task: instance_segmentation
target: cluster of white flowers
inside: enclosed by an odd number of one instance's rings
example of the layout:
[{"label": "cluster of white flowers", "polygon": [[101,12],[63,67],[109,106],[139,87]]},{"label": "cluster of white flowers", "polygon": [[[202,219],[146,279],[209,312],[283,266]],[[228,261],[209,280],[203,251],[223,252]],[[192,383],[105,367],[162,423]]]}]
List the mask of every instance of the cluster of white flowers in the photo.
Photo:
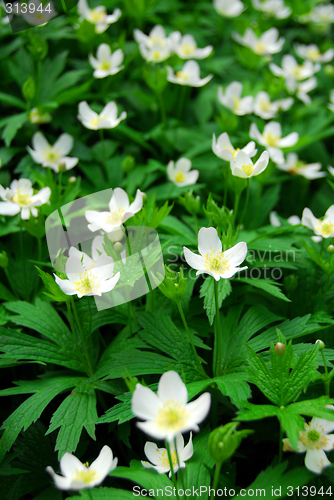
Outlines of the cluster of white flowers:
[{"label": "cluster of white flowers", "polygon": [[110,75],[115,75],[125,67],[122,64],[124,57],[123,51],[121,49],[117,49],[113,54],[108,44],[101,44],[97,50],[97,55],[96,59],[91,53],[89,56],[89,61],[94,70],[93,76],[100,79],[106,77]]},{"label": "cluster of white flowers", "polygon": [[259,38],[256,36],[252,29],[248,28],[245,33],[244,36],[240,36],[237,32],[233,34],[233,38],[239,43],[250,48],[255,54],[262,55],[266,55],[275,54],[281,51],[285,41],[283,37],[279,39],[279,31],[275,28],[271,28],[260,36]]},{"label": "cluster of white flowers", "polygon": [[89,22],[95,25],[95,33],[100,34],[104,32],[108,29],[110,25],[114,23],[118,20],[122,13],[118,8],[114,10],[113,14],[108,15],[104,6],[99,6],[91,10],[88,5],[87,0],[79,0],[78,7],[78,12],[81,16],[80,20],[84,19]]},{"label": "cluster of white flowers", "polygon": [[31,181],[28,179],[21,178],[20,180],[13,180],[10,185],[10,187],[5,189],[1,184],[0,187],[0,195],[3,201],[0,204],[0,214],[13,216],[19,213],[21,214],[21,219],[26,220],[30,218],[30,214],[37,218],[38,212],[36,207],[38,207],[50,201],[51,191],[49,187],[44,187],[39,191],[34,193]]}]

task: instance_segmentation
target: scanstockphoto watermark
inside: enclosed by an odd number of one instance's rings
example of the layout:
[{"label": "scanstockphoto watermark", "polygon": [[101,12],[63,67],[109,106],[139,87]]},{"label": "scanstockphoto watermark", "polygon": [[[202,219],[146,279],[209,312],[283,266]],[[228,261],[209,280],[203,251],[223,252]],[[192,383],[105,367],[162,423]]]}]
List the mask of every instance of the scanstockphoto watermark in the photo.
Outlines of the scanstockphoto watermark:
[{"label": "scanstockphoto watermark", "polygon": [[[255,279],[269,279],[279,281],[283,276],[282,268],[279,263],[296,262],[296,254],[295,250],[291,249],[283,251],[281,250],[272,250],[270,247],[269,250],[260,251],[251,249],[247,251],[247,256],[244,264],[249,266],[249,268],[235,275],[236,278],[243,277]],[[197,279],[197,271],[189,267],[184,256],[183,250],[180,254],[178,251],[179,247],[175,245],[170,245],[165,253],[166,257],[165,259],[168,266],[172,271],[178,272],[181,267],[183,271],[189,270],[187,275],[189,279]],[[207,278],[204,274],[203,279]]]},{"label": "scanstockphoto watermark", "polygon": [[[195,498],[203,496],[213,498],[222,497],[231,498],[237,495],[247,498],[257,497],[258,498],[266,496],[266,489],[242,489],[238,491],[232,488],[220,488],[214,489],[208,486],[202,486],[182,489],[171,486],[166,486],[165,488],[149,489],[145,489],[135,485],[132,490],[135,497],[152,497],[156,498],[169,497],[176,498],[188,497]],[[275,490],[272,489],[271,496],[275,496]]]}]

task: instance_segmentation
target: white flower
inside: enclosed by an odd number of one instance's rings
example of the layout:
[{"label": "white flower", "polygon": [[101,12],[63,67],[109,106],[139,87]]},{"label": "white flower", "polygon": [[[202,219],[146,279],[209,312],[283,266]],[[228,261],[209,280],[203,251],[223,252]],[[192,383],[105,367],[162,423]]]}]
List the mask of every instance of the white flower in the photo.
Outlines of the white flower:
[{"label": "white flower", "polygon": [[[269,218],[270,224],[274,227],[280,227],[281,225],[281,223],[278,217],[277,216],[277,212],[273,211],[271,213],[270,211]],[[287,220],[288,223],[294,226],[294,225],[298,225],[301,224],[301,219],[296,215],[292,215],[294,216],[290,216]]]},{"label": "white flower", "polygon": [[91,210],[87,210],[85,213],[86,220],[89,222],[88,227],[92,232],[94,232],[100,229],[108,233],[121,227],[122,223],[139,211],[141,210],[143,203],[143,193],[138,189],[136,194],[136,198],[132,204],[129,203],[129,199],[127,194],[122,188],[115,188],[109,203],[109,212],[100,212]]},{"label": "white flower", "polygon": [[327,5],[320,5],[316,7],[308,14],[299,17],[300,22],[313,22],[313,23],[326,26],[334,22],[334,6],[331,2]]},{"label": "white flower", "polygon": [[[289,439],[283,439],[283,451],[296,451],[300,453],[306,452],[305,461],[306,468],[317,474],[322,474],[323,469],[331,465],[325,453],[334,449],[334,435],[328,433],[334,431],[334,422],[321,418],[313,417],[310,423],[305,425],[305,431],[299,431],[299,440],[297,444],[297,450],[294,450]],[[334,406],[328,404],[326,408],[334,410]]]},{"label": "white flower", "polygon": [[286,171],[292,174],[302,175],[304,177],[308,179],[315,179],[320,178],[326,176],[326,173],[320,171],[322,166],[320,162],[316,163],[308,164],[298,159],[298,155],[294,153],[287,154],[286,162],[282,164],[276,166],[281,170]]},{"label": "white flower", "polygon": [[334,56],[334,49],[329,49],[321,55],[321,53],[317,45],[313,44],[308,45],[295,45],[295,51],[300,57],[304,59],[308,59],[314,62],[323,63],[328,62],[332,60]]},{"label": "white flower", "polygon": [[277,76],[283,76],[285,79],[286,87],[290,92],[294,92],[297,88],[298,84],[297,82],[304,80],[313,76],[315,72],[320,71],[320,64],[314,64],[309,60],[305,61],[303,64],[299,65],[294,57],[289,54],[287,54],[282,57],[282,66],[281,68],[275,64],[271,63],[269,66],[272,72]]},{"label": "white flower", "polygon": [[95,70],[93,74],[94,78],[103,78],[117,73],[125,67],[121,65],[123,61],[124,55],[121,49],[117,49],[112,55],[109,45],[105,44],[101,44],[97,50],[97,58],[94,58],[90,53],[89,57],[89,61],[91,65]]},{"label": "white flower", "polygon": [[75,157],[71,157],[65,156],[73,149],[73,137],[68,134],[62,134],[53,146],[51,146],[41,132],[38,132],[33,135],[32,141],[34,149],[31,149],[28,145],[27,149],[36,164],[40,164],[44,167],[49,167],[57,173],[59,172],[59,168],[62,167],[67,170],[71,169],[78,163],[79,159]]},{"label": "white flower", "polygon": [[237,177],[244,178],[249,178],[258,175],[263,172],[266,168],[268,164],[269,160],[269,155],[267,151],[264,151],[254,165],[250,157],[250,156],[243,151],[239,151],[236,155],[235,160],[231,160],[230,167],[231,165],[232,174]]},{"label": "white flower", "polygon": [[118,282],[120,276],[119,272],[113,275],[114,262],[112,258],[103,254],[94,261],[86,254],[70,247],[69,256],[65,266],[65,271],[68,279],[62,279],[55,275],[55,281],[66,295],[77,295],[79,299],[83,296],[101,295],[112,290]]},{"label": "white flower", "polygon": [[224,96],[222,87],[218,87],[218,99],[220,103],[231,110],[237,115],[241,116],[247,114],[252,113],[253,109],[253,97],[251,96],[241,97],[243,85],[240,82],[234,81],[226,87]]},{"label": "white flower", "polygon": [[244,7],[243,3],[239,0],[213,0],[213,4],[216,11],[221,15],[225,17],[236,17],[240,15]]},{"label": "white flower", "polygon": [[22,179],[18,180],[13,180],[10,185],[10,187],[5,189],[0,185],[0,196],[4,201],[0,203],[0,215],[15,215],[21,212],[21,218],[25,220],[30,219],[30,212],[35,217],[37,217],[38,213],[37,209],[35,208],[49,202],[51,191],[49,187],[42,188],[40,191],[35,194],[30,180],[26,179]]},{"label": "white flower", "polygon": [[134,37],[139,45],[139,49],[143,58],[148,61],[157,63],[165,60],[171,55],[172,42],[170,38],[166,36],[164,28],[160,25],[156,25],[151,31],[149,35],[144,34],[143,32],[138,29],[134,29]]},{"label": "white flower", "polygon": [[334,112],[334,90],[331,90],[329,99],[330,101],[330,103],[328,103],[327,108],[333,112]]},{"label": "white flower", "polygon": [[276,122],[268,122],[264,127],[263,135],[260,133],[255,123],[252,123],[250,129],[250,137],[265,147],[268,151],[271,159],[276,163],[280,164],[284,163],[284,156],[280,148],[290,147],[296,144],[299,138],[299,134],[297,132],[293,132],[286,136],[287,137],[282,138],[282,132],[280,123]]},{"label": "white flower", "polygon": [[36,124],[49,123],[52,119],[52,118],[50,114],[41,110],[37,108],[32,108],[29,114],[29,119],[31,123]]},{"label": "white flower", "polygon": [[291,13],[291,9],[285,6],[283,0],[267,0],[263,1],[257,0],[252,0],[253,7],[258,10],[260,10],[266,14],[270,16],[276,17],[278,19],[283,19],[289,17]]},{"label": "white flower", "polygon": [[60,462],[60,469],[63,476],[57,475],[54,471],[52,467],[48,466],[46,470],[51,476],[57,488],[61,490],[72,490],[76,491],[87,488],[92,488],[100,484],[110,472],[116,468],[118,460],[117,458],[113,459],[113,455],[112,451],[108,446],[104,446],[96,460],[88,467],[73,455],[67,452],[63,456]]},{"label": "white flower", "polygon": [[302,215],[302,225],[303,225],[313,230],[316,236],[320,236],[326,238],[334,237],[334,204],[326,211],[324,218],[320,220],[315,217],[309,208],[305,208]]},{"label": "white flower", "polygon": [[292,105],[294,101],[292,97],[288,98],[271,102],[268,93],[264,91],[260,91],[255,97],[254,102],[253,111],[255,115],[259,116],[264,119],[270,119],[275,117],[280,109],[285,110],[289,109]]},{"label": "white flower", "polygon": [[308,104],[311,102],[311,98],[308,96],[308,92],[312,90],[317,87],[317,78],[313,77],[307,80],[298,84],[296,96],[302,101],[306,104]]},{"label": "white flower", "polygon": [[86,128],[93,130],[114,128],[119,125],[120,122],[126,118],[127,114],[124,110],[117,119],[118,110],[115,102],[110,102],[105,106],[100,114],[98,114],[89,107],[86,101],[79,102],[79,107],[78,109],[79,113],[78,118]]},{"label": "white flower", "polygon": [[188,34],[182,37],[181,32],[173,32],[170,36],[172,43],[172,50],[182,59],[203,59],[207,57],[212,53],[213,47],[210,45],[204,48],[197,48],[197,44],[193,36]]},{"label": "white flower", "polygon": [[187,186],[193,184],[195,184],[198,178],[199,174],[199,170],[192,170],[190,173],[191,165],[191,161],[186,158],[180,158],[174,166],[174,161],[169,161],[167,168],[167,174],[169,179],[176,185],[180,187]]},{"label": "white flower", "polygon": [[[158,448],[156,444],[151,442],[146,442],[144,450],[146,456],[151,463],[144,461],[140,461],[145,468],[155,469],[159,474],[169,472],[169,477],[171,477],[170,464],[168,458],[167,449],[163,448]],[[173,444],[170,446],[170,450],[174,473],[175,473],[181,468],[185,468],[185,461],[192,457],[193,453],[192,434],[191,432],[188,444],[184,448],[184,440],[182,434],[180,433],[176,435],[176,451]],[[179,468],[178,462],[180,466]]]},{"label": "white flower", "polygon": [[258,38],[255,34],[252,29],[247,29],[243,37],[241,37],[238,33],[234,33],[232,36],[235,40],[241,44],[250,48],[255,53],[261,55],[266,55],[278,53],[281,50],[285,40],[283,37],[278,40],[279,34],[277,28],[272,28],[265,32]]},{"label": "white flower", "polygon": [[[52,1],[47,2],[42,4],[41,0],[31,0],[27,3],[26,8],[27,8],[26,12],[21,11],[21,15],[25,20],[29,24],[35,26],[43,26],[48,23],[51,19],[57,15]],[[34,8],[32,10],[31,7],[33,4]]]},{"label": "white flower", "polygon": [[212,73],[206,77],[202,79],[200,77],[200,70],[199,66],[197,62],[193,60],[189,60],[183,66],[182,70],[176,72],[174,76],[174,70],[169,66],[167,66],[167,81],[174,83],[194,87],[199,87],[203,86],[209,82],[213,77]]},{"label": "white flower", "polygon": [[326,167],[328,168],[329,173],[333,176],[334,176],[334,168],[331,166]]},{"label": "white flower", "polygon": [[249,157],[253,157],[257,152],[255,148],[255,142],[253,141],[249,142],[244,148],[240,149],[238,148],[234,149],[230,141],[229,137],[227,133],[222,133],[218,138],[216,142],[215,134],[213,134],[212,149],[215,155],[224,160],[227,161],[235,160],[237,154],[240,150],[246,153]]},{"label": "white flower", "polygon": [[112,15],[107,15],[105,6],[99,6],[91,10],[88,5],[87,0],[79,0],[78,7],[78,12],[82,18],[95,25],[95,33],[100,34],[107,30],[111,24],[115,23],[119,18],[122,14],[120,9],[115,9]]},{"label": "white flower", "polygon": [[172,443],[177,434],[186,432],[190,430],[199,431],[199,423],[203,421],[209,412],[211,401],[211,396],[208,392],[203,394],[193,402],[187,403],[188,397],[187,389],[180,377],[175,371],[168,371],[161,376],[158,386],[158,393],[156,394],[150,389],[138,383],[132,396],[132,410],[133,414],[147,422],[138,422],[137,425],[142,431],[157,439],[165,439],[170,443]]},{"label": "white flower", "polygon": [[227,279],[232,278],[236,273],[248,268],[247,266],[240,268],[236,267],[243,262],[247,254],[247,243],[241,242],[222,253],[222,243],[218,236],[216,229],[212,227],[208,228],[201,228],[198,233],[198,248],[200,255],[191,252],[188,248],[184,247],[184,253],[185,259],[189,266],[197,270],[196,276],[204,273],[213,276],[217,282],[222,278]]}]

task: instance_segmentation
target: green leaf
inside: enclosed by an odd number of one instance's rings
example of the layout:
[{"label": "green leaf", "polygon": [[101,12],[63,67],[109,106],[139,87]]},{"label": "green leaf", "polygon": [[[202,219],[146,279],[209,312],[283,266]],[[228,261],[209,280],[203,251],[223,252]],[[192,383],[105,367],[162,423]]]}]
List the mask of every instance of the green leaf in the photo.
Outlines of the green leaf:
[{"label": "green leaf", "polygon": [[[215,295],[214,284],[214,278],[210,276],[206,278],[201,286],[200,293],[200,297],[203,298],[204,296],[204,308],[208,317],[210,325],[212,325],[215,317],[216,311]],[[231,293],[232,289],[231,285],[230,280],[226,279],[220,279],[218,283],[218,298],[219,308],[220,308],[224,299]]]},{"label": "green leaf", "polygon": [[4,129],[2,134],[2,138],[5,142],[8,147],[10,146],[11,142],[16,135],[18,131],[24,124],[28,119],[28,114],[29,113],[26,112],[15,115],[12,115],[11,117],[6,120],[6,125]]},{"label": "green leaf", "polygon": [[77,383],[78,379],[77,377],[55,377],[39,381],[38,387],[34,389],[35,394],[29,398],[22,404],[6,419],[1,428],[4,432],[0,441],[0,461],[2,460],[6,452],[9,451],[22,429],[25,430],[34,422],[38,419],[45,408],[55,396],[72,387]]},{"label": "green leaf", "polygon": [[17,107],[21,109],[26,110],[27,107],[25,103],[20,99],[12,95],[1,92],[0,93],[0,101],[13,106]]},{"label": "green leaf", "polygon": [[290,406],[285,407],[280,407],[277,415],[279,420],[282,427],[286,433],[294,449],[297,449],[297,444],[299,440],[299,431],[304,430],[305,422],[303,418],[299,415],[290,410]]},{"label": "green leaf", "polygon": [[244,401],[242,404],[242,409],[237,410],[237,415],[236,420],[245,421],[259,420],[265,418],[277,416],[279,409],[277,406],[271,405],[255,405]]},{"label": "green leaf", "polygon": [[303,240],[302,241],[303,245],[310,257],[324,272],[328,274],[330,271],[330,263],[324,260],[319,253],[317,253],[315,249],[311,247]]},{"label": "green leaf", "polygon": [[0,299],[6,301],[15,301],[16,298],[14,294],[7,288],[1,282],[0,284]]},{"label": "green leaf", "polygon": [[218,388],[223,395],[229,397],[234,405],[239,406],[240,402],[244,401],[251,397],[251,392],[248,382],[248,377],[247,373],[243,372],[236,373],[227,374],[221,377],[217,377],[214,379],[217,384]]},{"label": "green leaf", "polygon": [[174,216],[168,215],[160,224],[161,229],[168,232],[170,234],[183,236],[185,243],[197,245],[197,239],[196,235],[189,227]]},{"label": "green leaf", "polygon": [[98,488],[90,489],[89,491],[85,490],[81,490],[80,496],[68,496],[66,500],[109,500],[113,499],[122,500],[134,500],[134,494],[132,491],[122,490],[124,489],[114,488],[100,487]]},{"label": "green leaf", "polygon": [[55,301],[60,302],[66,302],[70,300],[70,297],[63,292],[60,287],[55,281],[54,277],[50,275],[50,274],[43,271],[39,268],[36,265],[36,267],[41,278],[46,288],[50,293],[48,293],[44,292],[44,293]]},{"label": "green leaf", "polygon": [[96,395],[91,383],[84,382],[74,388],[71,393],[61,404],[52,417],[49,428],[46,435],[61,427],[57,437],[55,449],[59,451],[58,458],[61,459],[65,452],[74,452],[78,445],[83,428],[84,427],[91,438],[95,440],[95,423],[98,419],[96,408]]},{"label": "green leaf", "polygon": [[280,290],[277,285],[278,284],[274,280],[264,279],[239,278],[237,278],[236,281],[245,283],[252,286],[260,289],[268,293],[273,296],[285,301],[290,301]]},{"label": "green leaf", "polygon": [[129,467],[124,467],[120,466],[110,473],[110,476],[115,477],[121,478],[128,479],[133,482],[148,490],[152,489],[155,491],[160,488],[173,487],[173,484],[169,478],[164,474],[157,474],[156,470],[145,469],[139,461],[132,460]]},{"label": "green leaf", "polygon": [[249,378],[250,382],[254,383],[268,399],[278,406],[282,405],[281,404],[282,392],[281,387],[278,388],[271,371],[260,355],[257,354],[251,349],[247,346],[249,354],[249,366],[248,370]]}]

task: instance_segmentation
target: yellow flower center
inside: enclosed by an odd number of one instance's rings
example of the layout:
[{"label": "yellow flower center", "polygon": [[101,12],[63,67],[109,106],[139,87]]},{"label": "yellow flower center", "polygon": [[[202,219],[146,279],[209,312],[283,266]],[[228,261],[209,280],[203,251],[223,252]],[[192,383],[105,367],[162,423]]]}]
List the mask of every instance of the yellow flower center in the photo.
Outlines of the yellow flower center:
[{"label": "yellow flower center", "polygon": [[123,207],[118,207],[117,209],[113,209],[108,216],[105,223],[116,226],[121,224],[123,220],[123,217],[126,211]]},{"label": "yellow flower center", "polygon": [[263,53],[266,49],[266,47],[263,43],[260,42],[256,43],[256,44],[254,48],[254,52],[258,54],[259,54]]},{"label": "yellow flower center", "polygon": [[102,20],[106,15],[104,11],[96,11],[96,9],[94,9],[90,11],[90,16],[89,16],[91,21],[93,22],[97,22]]},{"label": "yellow flower center", "polygon": [[233,103],[234,111],[239,111],[240,105],[240,99],[237,97],[233,97]]},{"label": "yellow flower center", "polygon": [[259,104],[260,108],[264,111],[270,111],[271,104],[270,101],[262,100]]},{"label": "yellow flower center", "polygon": [[111,63],[107,61],[102,61],[100,65],[99,64],[99,69],[105,71],[109,71],[111,66]]},{"label": "yellow flower center", "polygon": [[196,49],[197,48],[193,45],[189,44],[185,44],[180,47],[180,52],[184,54],[185,55],[191,55]]},{"label": "yellow flower center", "polygon": [[226,145],[225,147],[227,150],[228,148],[231,153],[234,160],[236,159],[236,156],[237,154],[240,150],[240,148],[238,148],[234,149],[233,147],[229,148]]},{"label": "yellow flower center", "polygon": [[26,206],[30,204],[31,202],[31,197],[29,193],[22,191],[19,188],[12,197],[11,200],[21,206]]},{"label": "yellow flower center", "polygon": [[334,233],[334,223],[330,222],[322,221],[320,221],[320,227],[319,225],[316,229],[324,236],[328,236]]},{"label": "yellow flower center", "polygon": [[[161,466],[166,467],[170,467],[169,461],[168,458],[167,450],[163,450],[158,449],[159,457],[159,462]],[[175,451],[174,447],[171,447],[171,456],[173,468],[178,464],[177,459],[176,451]]]},{"label": "yellow flower center", "polygon": [[57,163],[61,156],[58,150],[51,147],[46,149],[43,152],[45,160],[48,161],[52,162]]},{"label": "yellow flower center", "polygon": [[152,54],[152,59],[156,60],[160,60],[159,59],[161,56],[161,52],[157,51],[154,51]]},{"label": "yellow flower center", "polygon": [[177,78],[182,81],[185,82],[189,79],[189,75],[186,74],[181,71],[177,71],[175,75],[176,77]]},{"label": "yellow flower center", "polygon": [[185,174],[181,172],[177,172],[175,176],[175,181],[179,183],[182,183],[185,179],[186,178]]},{"label": "yellow flower center", "polygon": [[292,71],[295,76],[297,80],[302,79],[303,77],[302,73],[303,67],[302,65],[298,65],[294,67],[293,66]]},{"label": "yellow flower center", "polygon": [[190,415],[186,410],[184,405],[171,399],[165,402],[161,409],[159,410],[158,415],[155,421],[156,425],[161,428],[167,430],[177,431],[183,428],[187,422],[190,417]]},{"label": "yellow flower center", "polygon": [[221,273],[230,269],[229,261],[227,257],[225,257],[223,252],[220,252],[215,250],[211,250],[209,253],[205,254],[204,259],[204,268],[212,272],[216,273],[220,272]]},{"label": "yellow flower center", "polygon": [[309,49],[307,53],[309,59],[311,59],[313,61],[317,61],[320,55],[320,51],[317,49]]},{"label": "yellow flower center", "polygon": [[98,125],[101,120],[102,119],[98,116],[93,118],[92,118],[89,123],[89,124],[92,128],[97,129]]},{"label": "yellow flower center", "polygon": [[165,44],[165,40],[161,37],[157,36],[150,36],[149,39],[152,44],[156,43],[162,46],[166,45]]},{"label": "yellow flower center", "polygon": [[97,471],[93,469],[94,470],[92,470],[84,469],[86,470],[76,471],[76,474],[74,478],[76,480],[82,481],[87,484],[91,483],[91,481],[95,479],[97,475]]},{"label": "yellow flower center", "polygon": [[90,293],[95,293],[99,291],[100,287],[100,281],[98,276],[91,271],[83,271],[85,272],[79,274],[80,281],[74,281],[73,283],[77,292],[84,295]]},{"label": "yellow flower center", "polygon": [[250,164],[244,165],[240,168],[247,174],[245,175],[249,176],[253,173],[254,167],[254,165],[250,163]]},{"label": "yellow flower center", "polygon": [[270,132],[268,132],[263,135],[264,142],[265,141],[268,146],[276,147],[279,140],[279,136]]},{"label": "yellow flower center", "polygon": [[311,423],[305,425],[305,431],[300,431],[299,436],[300,434],[300,441],[309,449],[316,449],[318,450],[324,448],[328,443],[328,439],[326,435],[311,427]]}]

